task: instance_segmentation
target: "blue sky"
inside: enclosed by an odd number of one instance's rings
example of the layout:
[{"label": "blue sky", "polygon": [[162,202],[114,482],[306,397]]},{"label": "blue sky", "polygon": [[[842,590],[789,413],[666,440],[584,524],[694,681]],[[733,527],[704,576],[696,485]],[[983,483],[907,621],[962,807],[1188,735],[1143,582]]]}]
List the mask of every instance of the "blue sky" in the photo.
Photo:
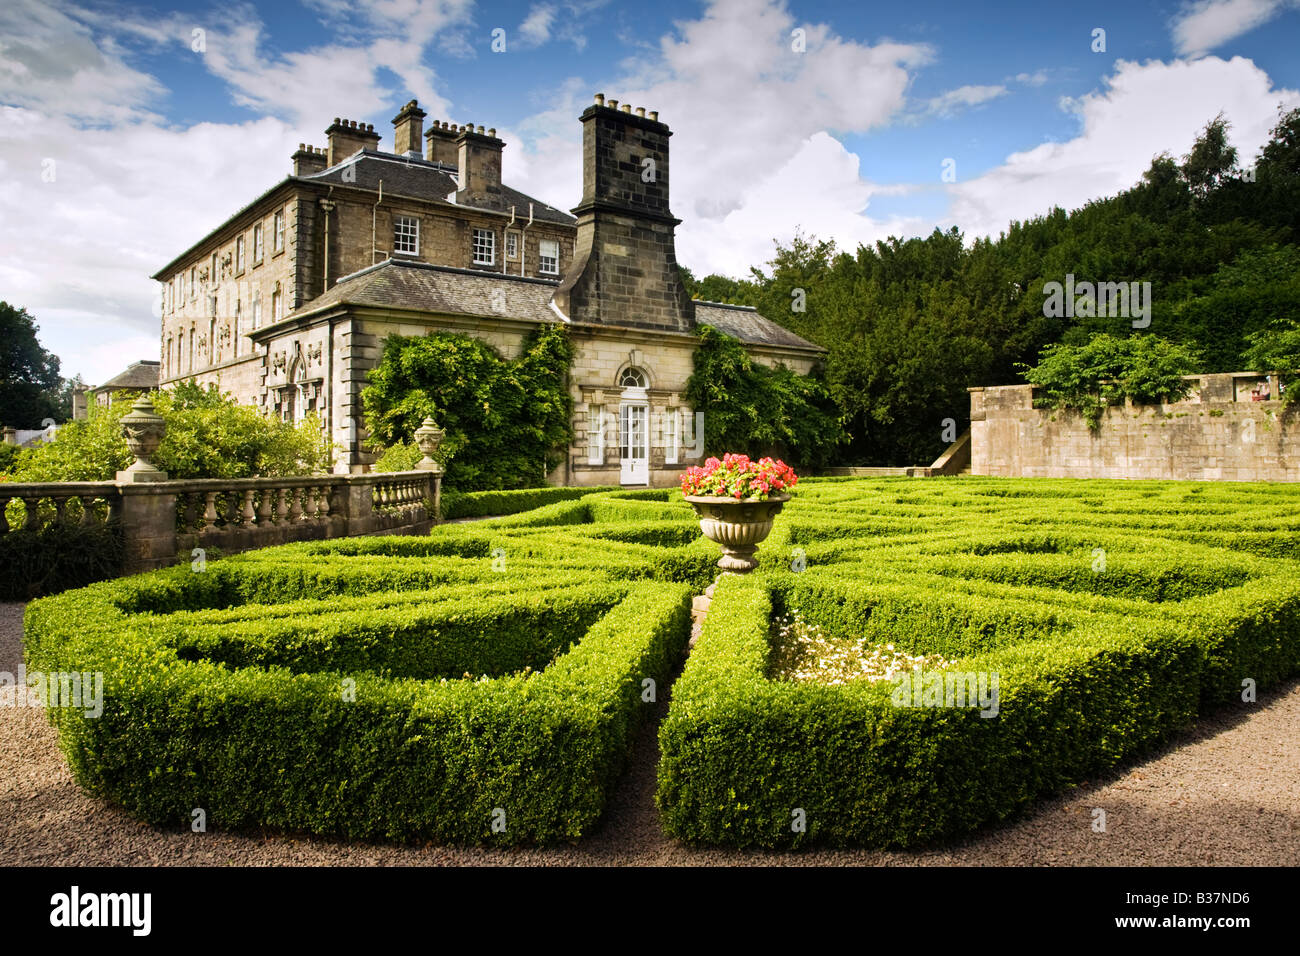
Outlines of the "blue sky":
[{"label": "blue sky", "polygon": [[[0,287],[0,296],[37,314],[43,343],[64,359],[64,372],[101,382],[135,358],[157,356],[153,271],[289,171],[289,156],[300,140],[324,145],[323,130],[336,115],[374,124],[391,147],[391,117],[412,96],[435,118],[495,126],[506,141],[505,180],[564,209],[577,203],[580,180],[578,115],[596,92],[656,110],[673,129],[673,199],[680,259],[698,273],[743,274],[799,229],[850,248],[891,235],[918,235],[956,224],[970,240],[1057,205],[1072,207],[1133,184],[1158,150],[1184,153],[1200,128],[1222,110],[1244,157],[1252,157],[1274,122],[1279,104],[1300,105],[1300,8],[1295,0],[1209,0],[1086,4],[827,3],[798,0],[632,3],[609,0],[528,0],[516,3],[475,3],[470,0],[309,0],[301,3],[121,4],[7,0],[0,12]],[[504,31],[505,52],[492,51],[494,30]],[[1104,30],[1105,51],[1094,51],[1096,29]]]}]

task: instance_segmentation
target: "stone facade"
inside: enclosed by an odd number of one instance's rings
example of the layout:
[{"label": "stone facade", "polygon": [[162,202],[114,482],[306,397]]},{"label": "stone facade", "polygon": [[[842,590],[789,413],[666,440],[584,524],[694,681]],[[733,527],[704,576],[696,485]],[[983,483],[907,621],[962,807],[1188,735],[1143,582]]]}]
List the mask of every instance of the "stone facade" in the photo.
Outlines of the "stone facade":
[{"label": "stone facade", "polygon": [[[340,451],[336,471],[365,472],[375,459],[364,428],[361,391],[388,335],[412,336],[444,331],[476,336],[510,359],[519,355],[525,337],[540,324],[564,323],[571,329],[574,357],[569,386],[574,403],[574,442],[566,461],[546,479],[568,485],[666,485],[700,456],[700,425],[683,397],[693,366],[697,322],[706,322],[743,341],[755,360],[808,373],[825,352],[746,308],[691,301],[680,279],[668,200],[668,128],[656,115],[598,100],[584,112],[584,193],[573,218],[501,183],[502,142],[492,129],[436,123],[424,134],[426,156],[416,154],[424,113],[413,100],[394,117],[396,153],[379,153],[372,129],[336,118],[326,151],[304,146],[293,156],[295,173],[159,273],[164,286],[163,384],[194,376],[287,419],[318,413]],[[255,229],[274,228],[284,209],[284,248],[252,260]],[[240,236],[245,246],[244,268],[237,269]]]},{"label": "stone facade", "polygon": [[1300,481],[1300,411],[1289,409],[1278,399],[1276,380],[1252,373],[1194,376],[1196,384],[1186,400],[1168,404],[1115,406],[1105,410],[1097,433],[1092,432],[1080,414],[1033,408],[1031,385],[971,389],[971,473],[1007,477],[1104,478],[1247,481]]}]

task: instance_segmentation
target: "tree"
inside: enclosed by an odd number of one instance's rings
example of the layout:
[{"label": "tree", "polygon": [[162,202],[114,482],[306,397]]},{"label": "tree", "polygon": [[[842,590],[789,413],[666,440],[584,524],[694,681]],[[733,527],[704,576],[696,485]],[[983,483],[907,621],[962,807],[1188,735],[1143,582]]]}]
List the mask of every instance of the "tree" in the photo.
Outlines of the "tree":
[{"label": "tree", "polygon": [[1236,149],[1227,143],[1228,123],[1221,114],[1208,123],[1182,164],[1181,173],[1195,199],[1204,200],[1224,182],[1238,172]]},{"label": "tree", "polygon": [[1300,321],[1281,323],[1252,335],[1246,357],[1250,369],[1262,372],[1277,372],[1284,390],[1283,398],[1288,406],[1300,403],[1300,387],[1296,387],[1300,379]]},{"label": "tree", "polygon": [[40,345],[37,337],[38,327],[26,309],[13,306],[0,300],[0,414],[1,424],[24,429],[39,429],[45,419],[61,419],[59,394],[62,384],[59,359]]},{"label": "tree", "polygon": [[[204,389],[192,380],[154,395],[156,411],[167,421],[167,430],[153,461],[173,479],[208,478],[282,477],[328,470],[332,449],[318,419],[311,415],[296,425],[268,417],[252,406],[239,404],[229,395],[221,395],[214,385]],[[53,440],[22,452],[10,474],[14,481],[108,481],[134,461],[121,434],[121,418],[130,411],[135,395],[119,392],[108,406],[91,405],[86,420],[67,422],[59,428]]]},{"label": "tree", "polygon": [[1126,397],[1140,403],[1152,403],[1163,400],[1176,401],[1187,395],[1191,384],[1183,378],[1199,369],[1199,358],[1186,348],[1149,334],[1124,338],[1103,333],[1093,336],[1086,344],[1079,346],[1056,344],[1046,347],[1037,366],[1024,368],[1024,380],[1039,387],[1042,393],[1038,401],[1039,407],[1076,409],[1082,412],[1090,428],[1097,430],[1104,409]]}]

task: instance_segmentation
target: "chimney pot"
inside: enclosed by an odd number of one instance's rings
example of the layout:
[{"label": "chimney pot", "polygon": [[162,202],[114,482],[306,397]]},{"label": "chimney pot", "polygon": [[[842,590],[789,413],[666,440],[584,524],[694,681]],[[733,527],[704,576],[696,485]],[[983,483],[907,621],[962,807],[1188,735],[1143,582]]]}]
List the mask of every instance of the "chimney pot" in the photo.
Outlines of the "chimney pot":
[{"label": "chimney pot", "polygon": [[335,165],[361,149],[377,149],[380,141],[380,136],[373,131],[373,126],[368,127],[353,120],[336,119],[335,123],[325,131],[328,138],[327,157],[327,165]]},{"label": "chimney pot", "polygon": [[423,134],[423,122],[428,113],[419,108],[416,100],[411,100],[393,119],[395,143],[394,152],[400,155],[420,157],[422,149],[421,138]]},{"label": "chimney pot", "polygon": [[636,115],[639,117],[645,117],[646,111],[644,107],[638,107],[636,110]]},{"label": "chimney pot", "polygon": [[496,137],[496,128],[488,128],[487,135],[494,138]]},{"label": "chimney pot", "polygon": [[431,162],[436,162],[452,166],[456,166],[458,162],[458,155],[456,142],[455,127],[449,126],[448,122],[435,120],[428,131],[424,134],[426,142],[426,159]]},{"label": "chimney pot", "polygon": [[607,105],[612,109],[618,109],[619,101],[615,99],[610,99]]},{"label": "chimney pot", "polygon": [[648,114],[649,119],[653,121],[658,121],[658,111],[650,111]]},{"label": "chimney pot", "polygon": [[596,105],[601,106],[605,106],[605,95],[602,93],[596,93],[594,99]]},{"label": "chimney pot", "polygon": [[[573,321],[688,332],[694,327],[694,306],[683,284],[676,261],[674,231],[677,222],[669,209],[669,131],[659,124],[602,121],[603,112],[588,109],[583,112],[583,196],[573,212],[578,218],[575,248],[580,251],[552,297],[559,311]],[[642,182],[639,164],[626,162],[628,156],[653,156],[657,175],[652,183]],[[636,282],[627,279],[629,257],[635,257]],[[623,113],[632,114],[631,103],[623,105]]]},{"label": "chimney pot", "polygon": [[504,201],[501,191],[502,143],[494,137],[490,139],[484,138],[484,127],[470,124],[463,128],[456,141],[458,172],[456,202],[504,210]]}]

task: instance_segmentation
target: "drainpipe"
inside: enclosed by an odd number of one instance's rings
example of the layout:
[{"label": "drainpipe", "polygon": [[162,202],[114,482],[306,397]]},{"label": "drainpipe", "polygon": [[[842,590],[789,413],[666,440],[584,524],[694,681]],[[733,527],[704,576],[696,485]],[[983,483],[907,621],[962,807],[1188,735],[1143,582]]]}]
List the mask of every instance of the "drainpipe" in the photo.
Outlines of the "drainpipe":
[{"label": "drainpipe", "polygon": [[327,432],[331,445],[335,444],[333,427],[335,420],[335,396],[333,390],[334,327],[335,321],[331,316],[328,324],[327,361],[327,375],[325,383],[325,393],[328,397]]},{"label": "drainpipe", "polygon": [[529,218],[527,223],[523,226],[521,238],[520,259],[520,276],[523,277],[526,273],[526,240],[527,229],[533,224],[534,218],[534,205],[531,201],[529,204]]},{"label": "drainpipe", "polygon": [[377,208],[382,202],[383,181],[380,179],[378,185],[378,197],[372,208],[372,266],[375,262],[375,256],[379,251],[376,246],[377,240]]},{"label": "drainpipe", "polygon": [[[336,205],[331,199],[327,198],[319,201],[325,217],[324,224],[324,260],[322,294],[328,290],[329,266],[329,228],[330,214]],[[333,187],[330,187],[331,196]]]},{"label": "drainpipe", "polygon": [[[507,224],[505,232],[507,247],[508,245],[508,237],[510,230],[514,225],[516,220],[516,206],[512,205],[510,208],[510,219]],[[502,269],[503,273],[508,274],[508,267],[505,255],[502,255]]]}]

